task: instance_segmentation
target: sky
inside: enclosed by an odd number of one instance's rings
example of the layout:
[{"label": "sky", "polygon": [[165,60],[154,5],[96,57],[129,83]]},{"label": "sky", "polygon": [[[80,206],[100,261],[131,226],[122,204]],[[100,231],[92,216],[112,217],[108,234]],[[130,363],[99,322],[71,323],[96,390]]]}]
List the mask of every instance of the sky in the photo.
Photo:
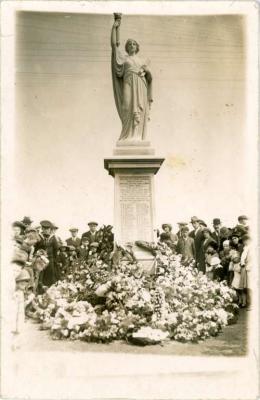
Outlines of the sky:
[{"label": "sky", "polygon": [[[114,103],[110,65],[110,35],[113,19],[112,15],[25,12],[18,12],[16,20],[16,55],[15,186],[15,220],[29,214],[36,224],[43,219],[49,219],[59,225],[61,236],[66,236],[67,229],[72,225],[79,227],[81,232],[87,230],[87,222],[93,219],[102,224],[113,224],[114,190],[113,179],[104,168],[104,158],[111,157],[121,130],[121,125]],[[123,15],[121,26],[121,46],[129,38],[135,38],[140,45],[140,56],[151,61],[150,67],[153,75],[153,103],[148,131],[156,156],[166,158],[155,179],[156,222],[158,226],[165,222],[172,223],[175,231],[177,221],[189,221],[194,214],[211,224],[213,217],[220,217],[225,225],[234,226],[238,214],[249,214],[249,206],[247,184],[250,172],[246,160],[246,55],[245,22],[242,16],[235,15],[197,16],[161,16]]]}]

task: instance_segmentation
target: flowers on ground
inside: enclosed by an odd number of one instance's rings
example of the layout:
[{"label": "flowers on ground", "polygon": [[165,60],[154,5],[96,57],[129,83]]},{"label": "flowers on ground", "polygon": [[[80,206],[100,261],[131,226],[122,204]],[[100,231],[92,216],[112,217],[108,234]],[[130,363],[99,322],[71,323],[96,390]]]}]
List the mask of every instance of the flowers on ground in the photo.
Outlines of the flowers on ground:
[{"label": "flowers on ground", "polygon": [[208,280],[206,276],[198,272],[194,265],[182,265],[180,257],[175,255],[165,246],[151,248],[156,254],[156,266],[155,273],[151,275],[144,272],[141,265],[131,260],[123,260],[114,267],[99,260],[96,265],[91,267],[86,264],[76,264],[73,273],[64,280],[58,282],[49,288],[45,294],[37,297],[32,316],[42,323],[42,329],[49,329],[53,338],[102,342],[109,342],[113,340],[131,340],[135,343],[150,344],[156,343],[169,339],[186,342],[190,341],[196,342],[218,334],[224,326],[234,319],[237,309],[235,302],[235,292],[224,283]]}]

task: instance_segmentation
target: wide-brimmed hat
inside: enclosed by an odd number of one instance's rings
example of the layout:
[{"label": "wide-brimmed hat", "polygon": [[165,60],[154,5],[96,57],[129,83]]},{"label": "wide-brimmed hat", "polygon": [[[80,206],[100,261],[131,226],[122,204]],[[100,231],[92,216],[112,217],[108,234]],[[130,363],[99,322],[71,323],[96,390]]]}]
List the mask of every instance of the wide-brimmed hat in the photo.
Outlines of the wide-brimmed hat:
[{"label": "wide-brimmed hat", "polygon": [[24,224],[31,224],[33,222],[30,218],[30,217],[25,216],[21,222]]},{"label": "wide-brimmed hat", "polygon": [[199,224],[205,227],[207,227],[207,223],[206,225],[205,221],[201,220],[198,220]]},{"label": "wide-brimmed hat", "polygon": [[91,222],[88,222],[89,227],[90,225],[94,225],[97,226],[98,224],[98,223],[94,221],[89,221]]},{"label": "wide-brimmed hat", "polygon": [[44,220],[40,222],[41,227],[44,228],[52,228],[54,227],[52,223],[51,222],[47,220]]},{"label": "wide-brimmed hat", "polygon": [[24,224],[20,221],[15,221],[12,223],[12,227],[18,227],[22,229],[25,229],[26,228]]},{"label": "wide-brimmed hat", "polygon": [[23,281],[30,281],[31,278],[29,273],[26,269],[22,269],[18,276],[16,278],[16,282]]},{"label": "wide-brimmed hat", "polygon": [[164,229],[168,227],[171,231],[172,229],[172,225],[168,223],[164,223],[163,225],[162,223],[162,229]]},{"label": "wide-brimmed hat", "polygon": [[219,265],[220,264],[220,260],[219,257],[215,256],[216,257],[212,257],[210,261],[210,265],[213,266]]}]

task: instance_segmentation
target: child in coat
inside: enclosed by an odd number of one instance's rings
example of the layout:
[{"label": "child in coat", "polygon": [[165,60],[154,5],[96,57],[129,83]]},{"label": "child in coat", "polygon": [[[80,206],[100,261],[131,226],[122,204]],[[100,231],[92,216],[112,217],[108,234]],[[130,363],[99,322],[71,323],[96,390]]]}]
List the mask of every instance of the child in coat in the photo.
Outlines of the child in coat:
[{"label": "child in coat", "polygon": [[14,313],[13,317],[14,317],[12,330],[13,338],[13,343],[12,347],[14,351],[19,348],[21,344],[21,335],[23,331],[24,326],[25,314],[25,310],[24,293],[30,280],[30,275],[26,269],[22,269],[16,278],[16,287],[13,296]]}]

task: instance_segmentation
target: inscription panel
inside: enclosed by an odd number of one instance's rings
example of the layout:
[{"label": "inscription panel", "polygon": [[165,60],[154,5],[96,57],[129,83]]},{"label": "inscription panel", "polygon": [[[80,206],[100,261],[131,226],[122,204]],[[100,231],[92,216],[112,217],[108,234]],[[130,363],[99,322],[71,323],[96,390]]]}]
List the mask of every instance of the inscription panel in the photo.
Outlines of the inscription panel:
[{"label": "inscription panel", "polygon": [[139,240],[152,241],[153,239],[153,225],[152,202],[152,187],[151,176],[135,175],[121,175],[119,178],[119,183],[118,187],[119,193],[120,219],[120,232],[121,230],[120,238],[123,243]]}]

